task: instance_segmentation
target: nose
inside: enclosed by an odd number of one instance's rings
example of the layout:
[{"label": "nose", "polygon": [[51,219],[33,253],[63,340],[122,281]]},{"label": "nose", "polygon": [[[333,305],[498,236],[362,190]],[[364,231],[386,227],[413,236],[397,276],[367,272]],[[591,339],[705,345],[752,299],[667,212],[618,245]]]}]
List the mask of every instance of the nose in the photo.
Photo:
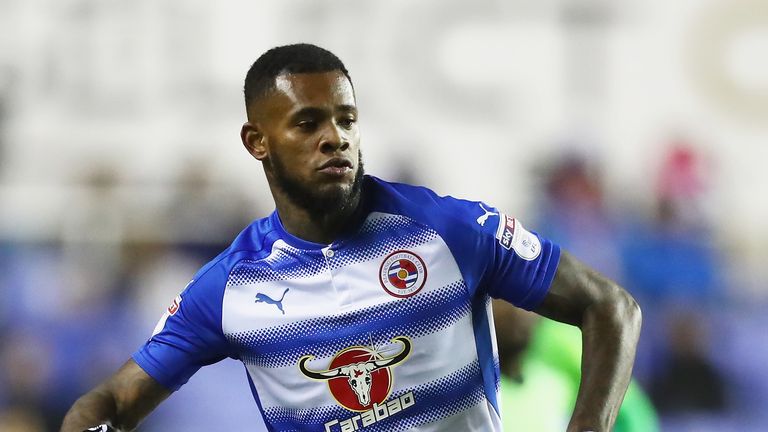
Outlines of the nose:
[{"label": "nose", "polygon": [[337,151],[344,151],[349,147],[350,143],[348,138],[344,130],[334,123],[330,122],[325,129],[320,137],[319,146],[321,152],[326,153],[333,153]]}]

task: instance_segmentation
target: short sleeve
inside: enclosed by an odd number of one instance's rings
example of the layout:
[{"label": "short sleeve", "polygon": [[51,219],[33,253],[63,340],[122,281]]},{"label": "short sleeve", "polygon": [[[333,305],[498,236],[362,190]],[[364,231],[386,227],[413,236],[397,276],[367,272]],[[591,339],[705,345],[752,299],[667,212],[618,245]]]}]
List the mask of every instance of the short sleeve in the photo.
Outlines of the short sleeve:
[{"label": "short sleeve", "polygon": [[131,358],[146,372],[164,386],[173,391],[179,390],[200,367],[218,362],[228,356],[228,345],[221,328],[221,311],[226,272],[221,266],[213,266],[200,271],[179,296],[175,298],[158,323],[151,337]]},{"label": "short sleeve", "polygon": [[520,221],[498,211],[498,220],[495,224],[495,232],[491,233],[483,229],[480,235],[488,237],[491,244],[482,246],[491,250],[479,251],[490,256],[492,265],[487,268],[484,277],[484,286],[491,297],[503,299],[527,310],[535,309],[542,301],[549,289],[559,263],[560,246],[535,232],[527,230]]},{"label": "short sleeve", "polygon": [[483,202],[459,199],[449,196],[440,196],[427,188],[401,184],[389,183],[373,178],[374,185],[381,188],[381,197],[376,204],[381,211],[396,212],[410,217],[435,229],[447,245],[457,264],[471,295],[487,295],[505,300],[524,309],[533,310],[541,303],[549,289],[559,263],[560,247],[542,236],[525,228],[520,221]]},{"label": "short sleeve", "polygon": [[473,295],[484,294],[505,300],[519,307],[529,310],[535,309],[544,298],[552,282],[559,262],[560,250],[558,245],[534,232],[527,230],[520,221],[483,202],[461,200],[451,197],[438,197],[439,211],[444,215],[438,219],[451,220],[450,227],[438,221],[439,231],[451,250],[465,280]]}]

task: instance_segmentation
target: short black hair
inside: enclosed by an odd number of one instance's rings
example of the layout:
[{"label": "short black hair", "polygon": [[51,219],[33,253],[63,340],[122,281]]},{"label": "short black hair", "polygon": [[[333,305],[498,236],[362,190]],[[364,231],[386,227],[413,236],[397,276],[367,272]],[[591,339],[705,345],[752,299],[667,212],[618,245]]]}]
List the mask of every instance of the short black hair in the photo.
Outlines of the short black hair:
[{"label": "short black hair", "polygon": [[305,73],[341,71],[352,85],[352,81],[346,68],[341,60],[335,55],[327,50],[312,44],[302,43],[275,47],[262,54],[251,66],[246,76],[244,86],[244,95],[246,108],[255,100],[264,96],[275,88],[275,77],[285,73]]}]

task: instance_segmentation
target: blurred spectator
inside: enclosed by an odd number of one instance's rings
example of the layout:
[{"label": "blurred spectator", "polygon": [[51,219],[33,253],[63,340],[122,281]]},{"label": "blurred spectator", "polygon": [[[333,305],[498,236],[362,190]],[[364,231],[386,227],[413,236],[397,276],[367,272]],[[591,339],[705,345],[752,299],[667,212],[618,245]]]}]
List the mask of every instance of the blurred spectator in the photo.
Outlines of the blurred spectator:
[{"label": "blurred spectator", "polygon": [[710,221],[703,204],[707,191],[708,174],[701,154],[685,141],[675,140],[663,158],[657,177],[653,216],[649,221],[635,220],[626,225],[624,240],[624,269],[627,285],[644,306],[644,330],[641,340],[636,369],[649,385],[653,399],[666,420],[677,417],[676,428],[685,428],[700,421],[700,416],[724,415],[727,408],[727,383],[722,370],[718,368],[711,355],[709,334],[703,331],[711,311],[721,310],[724,305],[724,277],[727,261],[718,254],[710,229]]},{"label": "blurred spectator", "polygon": [[[0,351],[0,398],[3,402],[0,406],[0,431],[16,430],[21,431],[56,430],[60,417],[55,405],[55,395],[50,392],[52,379],[52,366],[49,361],[53,356],[49,341],[40,335],[30,331],[12,331],[3,336]],[[24,422],[29,422],[29,426],[24,426]]]},{"label": "blurred spectator", "polygon": [[700,158],[692,148],[678,145],[670,149],[661,167],[658,177],[654,217],[648,222],[641,221],[629,225],[625,236],[624,255],[624,269],[628,287],[642,300],[658,304],[674,302],[688,303],[690,308],[707,303],[721,293],[723,262],[717,257],[709,228],[709,222],[702,205],[705,190]]},{"label": "blurred spectator", "polygon": [[621,272],[620,249],[616,228],[604,200],[604,194],[598,169],[588,163],[586,157],[570,154],[555,162],[544,170],[544,197],[536,226],[543,233],[571,252],[580,259],[611,279],[620,279]]},{"label": "blurred spectator", "polygon": [[28,407],[12,406],[4,409],[0,408],[0,429],[4,432],[44,432],[58,430],[51,428],[47,428],[39,412]]},{"label": "blurred spectator", "polygon": [[708,348],[708,340],[703,330],[702,319],[696,312],[678,313],[670,319],[668,333],[668,354],[660,372],[654,377],[650,387],[653,400],[660,412],[666,415],[674,414],[702,412],[716,413],[725,411],[726,405],[725,382],[723,376],[714,366],[711,360],[707,358]]},{"label": "blurred spectator", "polygon": [[136,311],[135,316],[137,324],[141,330],[139,334],[142,340],[149,337],[154,326],[170,303],[183,289],[198,269],[205,261],[185,248],[174,244],[157,243],[138,243],[127,246],[125,283],[130,287],[130,296],[128,304]]},{"label": "blurred spectator", "polygon": [[166,211],[162,218],[166,233],[171,235],[169,240],[186,251],[197,255],[203,263],[213,258],[229,245],[229,242],[259,214],[259,209],[250,208],[246,205],[252,201],[243,196],[242,189],[223,184],[217,184],[213,179],[210,165],[204,160],[188,162],[181,168],[175,189],[167,204]]},{"label": "blurred spectator", "polygon": [[[721,411],[725,406],[725,382],[708,354],[706,334],[694,332],[698,315],[684,314],[690,320],[682,323],[677,318],[681,312],[704,308],[721,293],[722,275],[708,227],[708,219],[703,205],[707,173],[702,158],[685,141],[677,140],[664,157],[656,181],[653,219],[646,221],[628,212],[619,224],[610,215],[619,211],[606,205],[599,175],[599,169],[587,163],[585,158],[572,155],[561,160],[548,169],[544,180],[545,192],[539,227],[545,234],[588,263],[618,280],[636,296],[644,311],[644,327],[639,347],[636,371],[652,388],[655,402],[662,404],[665,415],[693,408],[699,409],[706,407]],[[559,339],[558,334],[568,332],[547,322],[540,326],[543,344],[534,343],[530,351],[552,361],[561,360],[560,369],[578,377],[578,356],[566,355],[567,338]],[[636,390],[630,388],[627,398]]]}]

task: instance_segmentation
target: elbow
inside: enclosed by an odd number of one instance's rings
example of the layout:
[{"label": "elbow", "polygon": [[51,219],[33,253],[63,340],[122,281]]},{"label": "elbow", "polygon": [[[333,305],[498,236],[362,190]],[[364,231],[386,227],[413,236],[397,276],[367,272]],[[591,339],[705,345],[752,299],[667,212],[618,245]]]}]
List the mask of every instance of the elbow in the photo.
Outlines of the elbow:
[{"label": "elbow", "polygon": [[639,336],[642,325],[642,311],[638,303],[631,294],[619,286],[615,286],[615,294],[612,299],[610,308],[615,321],[621,324],[627,334],[634,335],[636,339]]},{"label": "elbow", "polygon": [[625,298],[623,302],[625,303],[624,308],[624,312],[627,322],[631,324],[638,336],[642,327],[642,311],[640,306],[638,302],[626,291],[622,289],[623,295]]},{"label": "elbow", "polygon": [[609,282],[604,291],[607,295],[601,300],[594,303],[586,309],[585,321],[595,325],[607,325],[621,328],[623,334],[639,338],[640,331],[642,326],[642,312],[640,306],[631,294],[613,282]]}]

